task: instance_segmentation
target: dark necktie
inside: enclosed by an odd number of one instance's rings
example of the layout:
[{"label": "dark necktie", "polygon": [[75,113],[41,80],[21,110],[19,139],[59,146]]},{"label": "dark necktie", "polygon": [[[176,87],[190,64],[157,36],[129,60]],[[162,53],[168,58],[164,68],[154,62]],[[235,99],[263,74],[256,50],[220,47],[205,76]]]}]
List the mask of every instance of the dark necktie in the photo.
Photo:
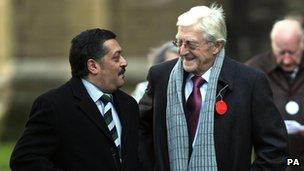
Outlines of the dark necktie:
[{"label": "dark necktie", "polygon": [[105,94],[104,93],[100,99],[103,102],[104,106],[104,114],[103,116],[107,126],[110,132],[112,138],[116,146],[119,148],[120,145],[118,139],[118,135],[114,120],[113,119],[111,109],[111,105],[112,101],[111,97]]},{"label": "dark necktie", "polygon": [[188,130],[191,142],[192,143],[194,139],[199,117],[201,106],[202,100],[200,91],[200,87],[202,86],[205,81],[201,76],[194,76],[191,78],[193,82],[193,89],[187,101],[186,106],[186,111],[187,109],[186,115]]}]

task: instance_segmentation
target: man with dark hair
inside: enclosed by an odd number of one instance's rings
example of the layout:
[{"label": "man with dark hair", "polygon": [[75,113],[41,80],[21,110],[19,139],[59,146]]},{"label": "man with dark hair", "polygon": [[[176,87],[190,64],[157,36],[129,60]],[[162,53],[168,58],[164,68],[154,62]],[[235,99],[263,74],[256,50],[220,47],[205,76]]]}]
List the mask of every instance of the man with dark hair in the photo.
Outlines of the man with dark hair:
[{"label": "man with dark hair", "polygon": [[69,57],[72,73],[72,78],[65,84],[38,97],[34,103],[23,133],[16,145],[11,157],[10,166],[15,171],[70,170],[74,171],[81,170],[97,171],[104,170],[138,170],[138,158],[136,153],[138,145],[137,126],[138,128],[138,107],[136,102],[133,98],[118,89],[124,84],[124,75],[127,62],[122,55],[122,49],[116,39],[116,35],[110,31],[101,29],[91,29],[83,32],[73,38]]}]

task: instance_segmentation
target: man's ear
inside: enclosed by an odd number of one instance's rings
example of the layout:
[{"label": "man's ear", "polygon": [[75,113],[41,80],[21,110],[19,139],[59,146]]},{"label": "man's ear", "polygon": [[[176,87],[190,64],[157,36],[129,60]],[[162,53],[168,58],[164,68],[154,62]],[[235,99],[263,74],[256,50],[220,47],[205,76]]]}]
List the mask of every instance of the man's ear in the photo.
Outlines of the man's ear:
[{"label": "man's ear", "polygon": [[215,45],[212,47],[212,52],[214,55],[218,54],[220,50],[221,50],[223,45],[222,44],[221,42],[217,42],[213,44]]},{"label": "man's ear", "polygon": [[94,74],[94,75],[97,74],[100,68],[100,67],[97,62],[93,59],[91,58],[92,59],[88,59],[87,64],[87,68],[89,73]]}]

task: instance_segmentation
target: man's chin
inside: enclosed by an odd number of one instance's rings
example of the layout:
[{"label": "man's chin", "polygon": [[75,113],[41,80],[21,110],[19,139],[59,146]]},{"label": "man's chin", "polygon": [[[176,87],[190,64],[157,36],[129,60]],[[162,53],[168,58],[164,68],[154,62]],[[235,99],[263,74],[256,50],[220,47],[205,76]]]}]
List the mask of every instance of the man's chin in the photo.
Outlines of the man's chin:
[{"label": "man's chin", "polygon": [[187,72],[191,73],[195,71],[195,66],[192,64],[183,63],[183,69]]},{"label": "man's chin", "polygon": [[290,67],[282,66],[281,68],[286,72],[293,72],[295,68],[296,67]]},{"label": "man's chin", "polygon": [[119,79],[119,82],[117,86],[117,89],[123,87],[123,86],[125,83],[125,81],[123,77],[120,81]]}]

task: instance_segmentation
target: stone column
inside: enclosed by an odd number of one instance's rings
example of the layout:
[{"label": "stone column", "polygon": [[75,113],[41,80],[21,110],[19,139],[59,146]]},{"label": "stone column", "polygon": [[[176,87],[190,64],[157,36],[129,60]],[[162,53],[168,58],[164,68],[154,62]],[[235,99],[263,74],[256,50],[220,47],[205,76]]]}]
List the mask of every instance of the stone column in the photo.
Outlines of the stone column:
[{"label": "stone column", "polygon": [[8,107],[8,103],[11,91],[10,90],[9,85],[10,79],[12,75],[11,54],[12,43],[11,38],[11,22],[10,24],[11,9],[10,0],[1,0],[0,3],[0,56],[0,107],[0,134],[3,127],[2,124],[4,114],[7,112]]}]

